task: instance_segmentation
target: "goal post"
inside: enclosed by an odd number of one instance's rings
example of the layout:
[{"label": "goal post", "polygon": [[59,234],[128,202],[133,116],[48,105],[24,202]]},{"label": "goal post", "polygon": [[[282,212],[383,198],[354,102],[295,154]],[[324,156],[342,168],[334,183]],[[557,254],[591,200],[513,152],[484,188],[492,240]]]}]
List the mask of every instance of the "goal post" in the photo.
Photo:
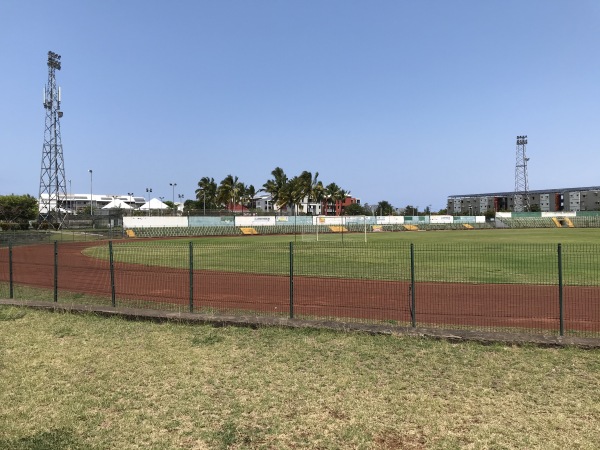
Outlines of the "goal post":
[{"label": "goal post", "polygon": [[367,235],[370,228],[369,216],[313,216],[313,226],[303,230],[302,237],[302,241],[342,241],[346,240],[367,242]]},{"label": "goal post", "polygon": [[360,237],[361,241],[367,242],[367,232],[370,227],[368,221],[371,216],[359,215],[357,216],[342,216],[344,220],[343,225],[344,230],[342,230],[343,233],[346,229],[354,237]]}]

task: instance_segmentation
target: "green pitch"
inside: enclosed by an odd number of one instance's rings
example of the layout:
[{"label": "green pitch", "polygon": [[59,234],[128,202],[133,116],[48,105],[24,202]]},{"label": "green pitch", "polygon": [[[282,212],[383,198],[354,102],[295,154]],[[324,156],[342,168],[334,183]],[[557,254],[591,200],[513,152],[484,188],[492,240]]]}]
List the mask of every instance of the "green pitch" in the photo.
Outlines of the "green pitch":
[{"label": "green pitch", "polygon": [[[190,256],[194,269],[279,275],[290,275],[290,254],[293,253],[294,274],[298,276],[313,276],[381,280],[410,280],[411,244],[414,250],[414,262],[417,281],[485,283],[558,284],[558,243],[562,245],[564,284],[599,286],[600,229],[551,229],[443,231],[371,233],[366,243],[354,238],[362,235],[346,235],[343,242],[302,242],[292,235],[280,236],[207,237],[197,239],[135,240],[114,244],[114,262],[118,262],[184,269],[190,268]],[[109,259],[107,246],[89,248],[84,252],[89,256]],[[190,241],[193,249],[190,255]]]}]

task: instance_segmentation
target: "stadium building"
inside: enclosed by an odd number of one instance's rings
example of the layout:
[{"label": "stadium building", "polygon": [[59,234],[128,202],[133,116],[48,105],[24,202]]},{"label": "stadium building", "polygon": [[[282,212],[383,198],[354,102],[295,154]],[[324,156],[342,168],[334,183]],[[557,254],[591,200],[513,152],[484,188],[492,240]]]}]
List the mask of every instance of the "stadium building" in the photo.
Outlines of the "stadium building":
[{"label": "stadium building", "polygon": [[[590,187],[579,187],[528,191],[527,199],[523,199],[523,204],[528,205],[529,211],[554,212],[567,211],[571,212],[584,211],[600,211],[600,185]],[[450,195],[447,200],[447,212],[451,215],[482,215],[488,212],[514,212],[516,193],[512,192],[505,192],[459,195]]]}]

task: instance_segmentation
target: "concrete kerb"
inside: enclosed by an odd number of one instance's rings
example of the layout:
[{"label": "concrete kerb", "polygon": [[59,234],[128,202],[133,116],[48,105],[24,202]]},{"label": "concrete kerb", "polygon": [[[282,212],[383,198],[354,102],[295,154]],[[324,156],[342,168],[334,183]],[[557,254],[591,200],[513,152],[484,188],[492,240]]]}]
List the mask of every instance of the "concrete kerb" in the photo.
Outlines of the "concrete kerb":
[{"label": "concrete kerb", "polygon": [[274,327],[321,329],[344,332],[360,332],[375,335],[386,335],[409,336],[445,340],[453,342],[476,342],[484,344],[525,345],[533,345],[543,347],[576,347],[586,349],[600,349],[600,339],[594,338],[568,337],[478,331],[401,327],[397,326],[335,321],[324,321],[293,319],[279,317],[214,315],[127,308],[116,308],[104,306],[96,306],[8,299],[0,299],[0,305],[22,307],[66,313],[94,314],[109,317],[119,317],[129,320],[145,320],[159,322],[167,321],[194,324],[209,324],[214,326],[265,327]]}]

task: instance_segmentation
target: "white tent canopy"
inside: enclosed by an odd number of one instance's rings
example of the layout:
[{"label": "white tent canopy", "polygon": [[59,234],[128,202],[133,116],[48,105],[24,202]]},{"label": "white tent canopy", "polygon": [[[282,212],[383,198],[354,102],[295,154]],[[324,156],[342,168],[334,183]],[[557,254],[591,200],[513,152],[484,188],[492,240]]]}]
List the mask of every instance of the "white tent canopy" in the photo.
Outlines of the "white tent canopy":
[{"label": "white tent canopy", "polygon": [[158,199],[156,198],[152,198],[151,200],[140,207],[140,210],[162,210],[169,209],[169,206],[164,203]]},{"label": "white tent canopy", "polygon": [[123,201],[119,199],[115,199],[101,209],[121,209],[130,210],[134,208],[132,207]]}]

